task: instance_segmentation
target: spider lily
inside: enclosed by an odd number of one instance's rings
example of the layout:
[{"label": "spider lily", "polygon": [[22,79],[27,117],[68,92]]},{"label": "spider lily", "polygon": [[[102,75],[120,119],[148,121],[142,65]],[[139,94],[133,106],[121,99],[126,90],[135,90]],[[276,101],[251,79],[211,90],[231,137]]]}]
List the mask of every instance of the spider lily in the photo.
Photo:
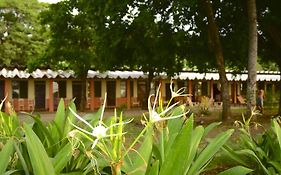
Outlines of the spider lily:
[{"label": "spider lily", "polygon": [[[157,99],[159,99],[159,97],[160,85],[157,90],[156,95],[153,95],[153,94],[149,96],[148,103],[149,117],[149,121],[152,123],[173,119],[181,117],[187,114],[189,111],[186,112],[179,115],[167,117],[161,117],[162,115],[166,115],[169,111],[179,104],[179,102],[177,102],[168,107],[163,111],[159,113],[156,111],[156,107]],[[151,101],[151,98],[154,96],[155,96],[154,102],[152,107]]]},{"label": "spider lily", "polygon": [[187,94],[184,94],[186,89],[187,88],[183,87],[179,89],[176,91],[173,90],[173,80],[171,80],[170,85],[171,97],[172,95],[171,99],[176,97],[180,97],[187,96]]},{"label": "spider lily", "polygon": [[93,143],[92,148],[94,148],[97,144],[99,140],[104,138],[118,136],[126,133],[108,134],[107,135],[107,131],[111,129],[113,127],[120,125],[126,124],[132,121],[127,122],[123,122],[112,124],[111,126],[107,127],[104,125],[102,121],[104,113],[106,101],[106,94],[105,97],[104,103],[102,107],[102,110],[99,122],[98,123],[95,127],[91,125],[91,124],[81,117],[70,108],[69,109],[74,115],[74,116],[85,124],[90,127],[91,131],[91,132],[88,131],[72,123],[70,124],[72,125],[77,129],[82,132],[89,135],[94,137],[95,139]]}]

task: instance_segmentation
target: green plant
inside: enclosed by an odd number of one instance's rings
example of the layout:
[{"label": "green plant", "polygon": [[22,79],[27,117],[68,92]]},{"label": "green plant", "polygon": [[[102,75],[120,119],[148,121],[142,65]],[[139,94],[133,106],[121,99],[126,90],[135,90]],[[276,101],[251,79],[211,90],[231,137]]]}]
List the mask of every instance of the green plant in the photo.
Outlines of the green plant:
[{"label": "green plant", "polygon": [[[61,99],[53,122],[43,123],[39,115],[26,114],[33,118],[33,123],[28,124],[24,123],[23,128],[19,122],[11,122],[11,119],[17,121],[18,119],[14,112],[10,113],[16,116],[8,118],[10,116],[1,112],[1,137],[2,145],[0,148],[0,172],[8,174],[19,173],[40,175],[45,174],[111,174],[115,175],[126,174],[142,175],[147,174],[155,175],[178,174],[200,174],[233,133],[233,130],[229,130],[216,136],[207,143],[203,140],[207,133],[220,123],[214,123],[206,127],[200,126],[195,127],[193,115],[187,118],[184,106],[177,103],[166,106],[163,105],[159,92],[159,87],[152,103],[151,100],[152,96],[149,97],[148,107],[149,111],[148,116],[144,115],[144,126],[138,136],[129,143],[126,143],[126,125],[132,124],[130,120],[124,120],[122,114],[106,118],[103,117],[106,102],[96,114],[89,114],[83,117],[79,116],[76,112],[74,103],[72,101],[67,109]],[[177,96],[182,94],[174,93],[173,97]],[[14,161],[10,161],[13,157],[17,157]]]},{"label": "green plant", "polygon": [[207,96],[202,96],[201,101],[199,105],[199,113],[204,116],[209,115],[210,115],[210,98],[206,97]]},{"label": "green plant", "polygon": [[121,115],[121,111],[122,113],[126,108],[127,110],[127,104],[125,103],[123,103],[119,105],[116,110],[117,111],[117,115],[120,116]]},{"label": "green plant", "polygon": [[252,117],[257,113],[252,112],[251,117],[246,121],[243,117],[243,122],[239,122],[241,127],[239,136],[240,140],[238,148],[234,148],[230,146],[224,146],[224,150],[233,160],[239,164],[254,170],[254,174],[269,174],[267,175],[280,174],[281,172],[281,129],[278,123],[278,119],[274,119],[270,122],[272,122],[271,127],[266,131],[260,135],[253,137],[251,134],[251,130],[250,126],[252,122],[251,121]]}]

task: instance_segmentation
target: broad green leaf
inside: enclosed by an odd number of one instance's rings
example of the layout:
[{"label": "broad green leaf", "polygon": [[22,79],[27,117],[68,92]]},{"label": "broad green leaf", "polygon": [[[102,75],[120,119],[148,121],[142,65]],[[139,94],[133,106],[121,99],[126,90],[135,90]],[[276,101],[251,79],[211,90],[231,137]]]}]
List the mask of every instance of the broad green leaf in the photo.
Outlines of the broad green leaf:
[{"label": "broad green leaf", "polygon": [[241,166],[238,166],[231,168],[220,173],[217,175],[246,175],[253,171],[254,170]]},{"label": "broad green leaf", "polygon": [[234,130],[232,129],[220,134],[211,140],[209,144],[207,146],[199,155],[188,172],[189,175],[193,175],[198,174],[202,171],[202,168],[206,166],[206,165],[214,155],[225,143],[228,140],[232,134]]},{"label": "broad green leaf", "polygon": [[0,174],[3,174],[6,170],[7,166],[9,165],[10,159],[14,152],[14,141],[15,140],[12,139],[8,140],[6,144],[4,146],[0,153]]},{"label": "broad green leaf", "polygon": [[269,161],[270,164],[274,166],[273,167],[277,170],[280,175],[281,172],[281,164],[279,162],[273,161]]},{"label": "broad green leaf", "polygon": [[221,124],[221,122],[214,122],[212,123],[205,128],[204,137],[213,129]]},{"label": "broad green leaf", "polygon": [[222,148],[222,149],[227,155],[228,156],[233,160],[242,165],[249,167],[251,165],[249,165],[243,160],[243,156],[240,155],[242,154],[239,154],[233,150],[233,149],[226,145],[225,144]]},{"label": "broad green leaf", "polygon": [[6,172],[1,175],[6,175],[17,174],[14,172],[18,172],[20,170],[10,170]]},{"label": "broad green leaf", "polygon": [[185,172],[185,168],[183,165],[183,160],[187,159],[189,155],[189,152],[192,146],[191,139],[193,132],[193,117],[190,117],[184,127],[175,139],[171,148],[168,153],[167,153],[164,161],[162,167],[161,165],[160,175],[180,174],[182,174]]},{"label": "broad green leaf", "polygon": [[[170,134],[172,135],[176,133],[176,134],[182,129],[184,120],[182,119],[175,119],[171,120],[168,120],[168,126]],[[181,106],[179,106],[175,108],[172,113],[171,116],[176,116],[180,115],[184,113],[184,108]]]},{"label": "broad green leaf", "polygon": [[148,175],[158,175],[159,173],[159,160],[156,160],[158,161],[154,162],[150,170],[147,174]]},{"label": "broad green leaf", "polygon": [[[168,122],[168,134],[165,133],[165,136],[168,135],[168,138],[166,138],[165,148],[165,152],[167,152],[170,150],[168,149],[173,149],[172,147],[174,140],[183,127],[185,119],[184,121],[183,116],[182,118],[170,120]],[[177,107],[173,112],[173,116],[180,115],[184,112],[182,107]],[[193,114],[191,114],[190,118],[193,117]]]},{"label": "broad green leaf", "polygon": [[191,138],[191,147],[189,149],[188,156],[183,162],[185,163],[183,164],[185,168],[185,175],[188,172],[190,167],[191,167],[195,157],[198,151],[199,147],[199,145],[204,134],[204,130],[203,126],[200,126],[196,127]]},{"label": "broad green leaf", "polygon": [[151,126],[147,126],[149,127],[146,132],[144,136],[144,140],[142,141],[138,150],[135,150],[138,152],[133,152],[134,158],[133,156],[132,164],[127,163],[123,165],[122,169],[128,174],[140,175],[144,175],[146,171],[150,158],[152,150],[153,143],[152,142],[153,127]]},{"label": "broad green leaf", "polygon": [[53,159],[53,165],[56,173],[58,173],[62,171],[70,160],[72,156],[72,145],[69,143],[65,145],[56,155]]},{"label": "broad green leaf", "polygon": [[[66,117],[67,115],[64,129],[64,134],[62,134],[66,136],[73,128],[73,125],[72,127],[71,123],[75,124],[76,120],[76,116],[75,118],[74,114],[71,113],[69,109],[67,109],[66,112]],[[73,100],[72,100],[69,105],[70,108],[75,112],[76,112],[76,108],[74,103]]]},{"label": "broad green leaf", "polygon": [[54,120],[54,123],[56,127],[58,133],[60,137],[58,138],[62,138],[64,137],[63,132],[64,134],[64,128],[66,120],[65,113],[65,108],[64,101],[65,100],[61,99],[60,100],[56,113]]},{"label": "broad green leaf", "polygon": [[[25,174],[25,175],[29,175],[30,174],[28,168],[28,166],[26,160],[25,160],[23,155],[26,151],[26,149],[21,149],[20,151],[19,145],[15,145],[15,149],[21,163],[21,165]],[[29,160],[28,158],[27,161]]]},{"label": "broad green leaf", "polygon": [[273,128],[277,136],[277,138],[279,145],[281,151],[281,129],[279,125],[276,120],[273,120],[273,124],[274,128]]},{"label": "broad green leaf", "polygon": [[35,122],[34,126],[36,124],[38,125],[35,127],[39,127],[36,130],[38,133],[35,134],[38,135],[39,138],[43,138],[47,140],[49,145],[47,146],[51,146],[56,144],[55,143],[53,139],[51,134],[45,125],[40,118],[40,116],[38,115],[34,116],[31,114],[27,114],[31,117],[32,117]]},{"label": "broad green leaf", "polygon": [[46,175],[46,174],[50,175],[54,175],[55,173],[55,171],[50,159],[48,156],[44,147],[39,139],[33,131],[28,124],[24,123],[24,128],[26,136],[26,141],[28,153],[30,157],[31,162],[34,173],[34,174],[39,175]]},{"label": "broad green leaf", "polygon": [[62,173],[59,175],[84,175],[83,172],[71,172],[69,173]]},{"label": "broad green leaf", "polygon": [[255,159],[261,166],[266,174],[270,175],[271,174],[268,170],[263,164],[256,154],[254,153],[256,152],[252,152],[254,151],[247,149],[243,149],[245,150],[238,151],[241,152],[243,154],[247,154],[255,158]]}]

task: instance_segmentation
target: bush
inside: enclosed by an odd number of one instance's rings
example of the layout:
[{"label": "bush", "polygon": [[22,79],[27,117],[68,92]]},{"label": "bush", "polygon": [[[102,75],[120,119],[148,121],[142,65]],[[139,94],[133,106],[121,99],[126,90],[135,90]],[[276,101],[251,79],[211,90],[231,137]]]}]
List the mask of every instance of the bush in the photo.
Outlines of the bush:
[{"label": "bush", "polygon": [[230,158],[231,158],[237,163],[246,167],[250,168],[254,170],[253,174],[269,174],[267,175],[280,174],[281,172],[281,129],[279,124],[281,120],[277,119],[272,119],[270,128],[260,135],[256,137],[252,137],[250,130],[250,125],[252,124],[256,125],[256,123],[251,123],[251,119],[254,113],[253,113],[251,117],[247,120],[243,119],[243,124],[241,121],[240,136],[239,134],[240,141],[237,149],[231,146],[224,146],[224,149]]}]

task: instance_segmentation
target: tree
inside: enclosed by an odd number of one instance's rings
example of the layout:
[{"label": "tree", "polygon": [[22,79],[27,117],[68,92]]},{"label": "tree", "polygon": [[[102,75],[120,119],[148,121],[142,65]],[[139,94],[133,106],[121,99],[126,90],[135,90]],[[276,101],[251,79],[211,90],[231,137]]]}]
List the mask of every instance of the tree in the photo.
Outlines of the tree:
[{"label": "tree", "polygon": [[[40,59],[33,62],[34,66],[50,65],[54,69],[70,69],[74,71],[77,77],[81,79],[81,96],[79,109],[82,111],[85,109],[86,99],[86,80],[89,69],[94,68],[99,64],[94,62],[97,61],[96,56],[96,36],[95,29],[97,24],[96,21],[91,21],[88,13],[85,13],[85,8],[89,8],[84,5],[82,1],[68,0],[70,1],[62,1],[56,4],[51,4],[48,10],[41,13],[42,24],[46,26],[50,30],[51,38],[45,55]],[[75,100],[79,103],[78,99]]]},{"label": "tree", "polygon": [[[88,69],[104,70],[123,69],[129,68],[134,69],[140,69],[149,75],[147,87],[149,93],[150,83],[155,73],[166,72],[171,76],[182,69],[182,62],[176,56],[176,52],[178,47],[177,41],[182,38],[173,29],[171,23],[168,23],[168,17],[163,14],[168,7],[169,3],[160,8],[154,2],[118,1],[84,1],[68,0],[51,5],[49,10],[42,13],[43,24],[47,24],[50,29],[52,38],[44,58],[38,61],[38,63],[44,65],[48,64],[54,67],[60,67],[65,64],[65,68],[73,69],[77,76],[85,82]],[[80,108],[82,110],[84,106],[83,102],[85,99],[85,83],[83,83],[82,90],[82,99]],[[155,16],[160,13],[160,18]],[[133,12],[135,8],[139,12]]]},{"label": "tree", "polygon": [[[279,68],[279,72],[281,69],[281,20],[280,22],[281,15],[279,7],[280,7],[281,3],[280,1],[273,1],[267,0],[269,1],[264,1],[257,4],[258,12],[258,17],[260,29],[259,36],[259,54],[261,57],[263,62],[267,63],[270,62],[276,63],[277,64]],[[278,113],[280,116],[281,112],[281,88],[279,88],[280,97],[279,100],[279,108]]]},{"label": "tree", "polygon": [[[176,8],[178,9],[179,13],[175,15],[178,22],[181,25],[190,27],[189,31],[186,32],[188,36],[187,37],[185,59],[187,60],[187,64],[195,66],[201,71],[207,71],[211,69],[215,69],[219,72],[222,91],[223,108],[222,117],[223,120],[227,119],[230,115],[230,100],[228,88],[228,81],[226,77],[226,73],[225,69],[226,65],[224,55],[228,51],[233,49],[233,44],[229,44],[229,40],[228,37],[234,29],[230,30],[230,25],[232,29],[231,20],[226,20],[229,19],[230,15],[223,16],[221,12],[230,13],[226,10],[222,11],[227,7],[230,11],[231,3],[224,7],[222,7],[223,2],[218,2],[206,0],[201,1],[191,2],[184,2],[178,3]],[[227,45],[226,49],[222,49],[222,42]],[[232,53],[227,55],[229,59],[233,57],[233,52],[229,52]],[[227,34],[222,32],[227,31]],[[228,42],[225,42],[226,39]]]},{"label": "tree", "polygon": [[42,33],[41,26],[38,17],[39,12],[45,8],[44,4],[40,4],[35,0],[24,1],[18,0],[2,0],[0,3],[0,59],[2,63],[7,65],[14,64],[24,65],[30,60],[37,58],[41,55],[44,50],[46,45],[47,37],[44,33]]},{"label": "tree", "polygon": [[221,43],[219,37],[219,33],[217,25],[215,21],[214,17],[213,9],[211,5],[210,0],[203,0],[205,6],[208,22],[208,29],[210,40],[209,40],[211,45],[214,50],[216,59],[217,66],[220,78],[222,92],[223,110],[222,115],[222,119],[226,119],[230,114],[230,102],[229,93],[228,88],[229,90],[228,81],[226,75],[225,66],[222,48]]},{"label": "tree", "polygon": [[[183,61],[179,57],[179,51],[182,46],[181,44],[184,39],[184,34],[186,33],[176,31],[172,22],[169,21],[169,16],[171,9],[168,7],[172,4],[168,1],[163,2],[153,1],[148,1],[140,2],[133,1],[127,4],[125,10],[122,10],[116,14],[124,14],[124,16],[110,16],[108,26],[99,34],[103,36],[101,42],[97,45],[101,46],[100,50],[104,50],[104,52],[98,52],[100,58],[109,62],[115,62],[121,60],[122,64],[118,67],[128,67],[128,68],[141,70],[149,75],[146,85],[146,95],[147,99],[150,91],[150,85],[153,78],[156,74],[165,72],[169,75],[173,75],[183,69]],[[147,100],[143,101],[143,106],[146,106]],[[135,13],[129,11],[137,11]]]},{"label": "tree", "polygon": [[248,16],[249,24],[248,22],[249,30],[249,38],[248,57],[248,71],[247,90],[247,113],[249,117],[251,114],[252,109],[256,104],[256,82],[257,72],[256,74],[257,69],[256,64],[257,66],[257,46],[258,42],[257,37],[257,20],[256,5],[256,1],[254,0],[249,0],[247,1],[248,9]]}]

